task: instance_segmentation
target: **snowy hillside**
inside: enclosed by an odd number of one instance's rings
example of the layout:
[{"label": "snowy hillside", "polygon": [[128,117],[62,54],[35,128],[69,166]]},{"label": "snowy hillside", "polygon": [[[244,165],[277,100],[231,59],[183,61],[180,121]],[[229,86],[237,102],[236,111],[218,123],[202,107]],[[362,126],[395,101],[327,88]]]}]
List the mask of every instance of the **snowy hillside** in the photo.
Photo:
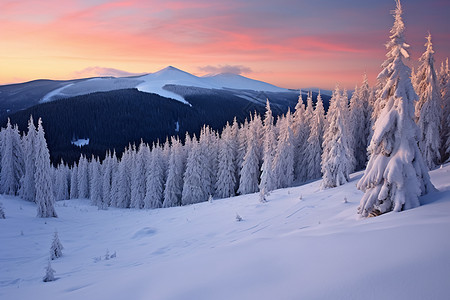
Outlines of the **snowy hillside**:
[{"label": "snowy hillside", "polygon": [[236,89],[273,92],[289,92],[289,90],[282,88],[260,81],[233,74],[220,74],[212,76],[198,77],[173,67],[169,66],[157,72],[138,77],[130,77],[116,78],[110,77],[89,79],[67,84],[46,94],[40,101],[41,103],[59,99],[97,92],[102,92],[121,89],[132,88],[137,88],[139,91],[157,94],[161,96],[174,99],[187,104],[189,103],[181,96],[165,89],[164,86],[169,85],[176,85],[194,87],[209,89]]},{"label": "snowy hillside", "polygon": [[[354,187],[362,173],[353,174],[349,183],[337,188],[320,191],[320,181],[297,187],[273,191],[265,204],[259,203],[257,194],[253,194],[182,207],[150,210],[115,209],[100,211],[86,200],[70,200],[57,203],[58,219],[36,219],[36,205],[14,197],[4,196],[0,198],[6,212],[6,219],[0,221],[0,299],[7,299],[283,299],[450,299],[450,239],[450,166],[430,172],[433,183],[440,191],[421,198],[423,206],[399,213],[389,213],[376,218],[358,219],[355,211],[363,194]],[[63,257],[51,262],[57,281],[46,283],[42,282],[55,229],[64,247]],[[106,252],[118,255],[106,261]],[[236,222],[237,213],[244,219]]]}]

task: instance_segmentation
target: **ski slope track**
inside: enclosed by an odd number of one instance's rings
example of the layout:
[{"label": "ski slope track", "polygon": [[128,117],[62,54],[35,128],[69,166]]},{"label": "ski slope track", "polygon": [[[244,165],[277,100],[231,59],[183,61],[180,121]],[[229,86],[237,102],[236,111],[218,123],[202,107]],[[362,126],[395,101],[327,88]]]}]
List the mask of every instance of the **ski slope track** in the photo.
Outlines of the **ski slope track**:
[{"label": "ski slope track", "polygon": [[181,102],[185,104],[190,105],[182,96],[164,89],[165,85],[175,85],[204,88],[209,89],[231,89],[276,92],[289,92],[289,90],[282,88],[260,81],[233,74],[221,74],[210,76],[199,77],[173,67],[169,66],[157,72],[137,77],[123,77],[119,78],[109,77],[102,77],[83,80],[75,83],[71,83],[52,91],[44,96],[39,102],[42,103],[70,97],[92,93],[109,91],[128,88],[136,88],[140,91],[150,93],[154,93],[164,97],[173,99]]},{"label": "ski slope track", "polygon": [[[430,172],[432,181],[439,191],[422,197],[422,206],[399,213],[388,213],[375,218],[359,219],[356,212],[362,194],[355,186],[362,173],[353,174],[349,183],[337,188],[320,190],[320,180],[302,186],[272,191],[266,203],[259,203],[259,194],[253,194],[182,207],[147,210],[119,209],[98,210],[85,199],[59,201],[56,208],[59,218],[44,219],[36,218],[36,205],[16,197],[0,196],[7,218],[0,221],[0,299],[279,299],[450,299],[450,164]],[[51,262],[57,281],[42,283],[55,229],[64,248],[62,257]],[[107,251],[117,257],[105,260]],[[242,217],[243,221],[236,221],[237,213]]]}]

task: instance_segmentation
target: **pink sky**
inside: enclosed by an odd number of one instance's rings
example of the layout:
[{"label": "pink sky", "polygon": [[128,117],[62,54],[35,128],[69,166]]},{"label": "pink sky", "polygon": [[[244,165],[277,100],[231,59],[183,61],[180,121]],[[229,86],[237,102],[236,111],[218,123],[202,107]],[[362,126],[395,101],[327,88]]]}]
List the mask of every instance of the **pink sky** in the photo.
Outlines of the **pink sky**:
[{"label": "pink sky", "polygon": [[[383,62],[385,51],[384,46],[394,19],[388,14],[394,7],[394,0],[383,0],[370,2],[354,0],[333,1],[329,0],[301,1],[295,0],[266,1],[262,0],[231,1],[203,0],[184,1],[144,0],[115,1],[99,0],[78,0],[16,1],[0,0],[0,84],[26,81],[40,78],[65,79],[103,75],[122,75],[153,72],[170,65],[197,75],[204,75],[209,72],[230,71],[288,88],[314,87],[331,88],[338,82],[343,86],[350,89],[360,82],[363,73],[367,72],[372,84]],[[449,1],[435,0],[427,1],[411,0],[404,2],[407,40],[412,46],[412,60],[417,60],[423,50],[427,31],[431,32],[435,46],[437,64],[450,54],[450,23],[449,19],[450,7]]]}]

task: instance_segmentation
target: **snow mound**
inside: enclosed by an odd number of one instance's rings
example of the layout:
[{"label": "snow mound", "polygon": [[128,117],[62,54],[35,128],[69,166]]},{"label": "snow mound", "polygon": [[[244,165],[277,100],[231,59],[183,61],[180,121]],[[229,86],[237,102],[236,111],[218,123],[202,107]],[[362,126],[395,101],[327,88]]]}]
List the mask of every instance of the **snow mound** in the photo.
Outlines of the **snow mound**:
[{"label": "snow mound", "polygon": [[[36,204],[10,196],[0,196],[7,218],[0,221],[0,299],[125,299],[386,299],[450,299],[450,255],[450,238],[450,164],[440,169],[430,172],[433,183],[440,191],[420,198],[423,206],[398,213],[387,213],[375,218],[358,219],[356,209],[363,194],[354,187],[363,173],[352,174],[349,183],[337,188],[320,190],[320,180],[302,186],[272,191],[264,204],[259,202],[259,194],[253,194],[187,206],[150,210],[117,209],[99,210],[87,200],[69,200],[57,202],[58,218],[36,219]],[[64,248],[62,257],[52,262],[57,280],[50,283],[42,282],[55,229]],[[236,214],[243,218],[245,222],[236,222]],[[108,253],[114,253],[115,259],[106,259]]]}]

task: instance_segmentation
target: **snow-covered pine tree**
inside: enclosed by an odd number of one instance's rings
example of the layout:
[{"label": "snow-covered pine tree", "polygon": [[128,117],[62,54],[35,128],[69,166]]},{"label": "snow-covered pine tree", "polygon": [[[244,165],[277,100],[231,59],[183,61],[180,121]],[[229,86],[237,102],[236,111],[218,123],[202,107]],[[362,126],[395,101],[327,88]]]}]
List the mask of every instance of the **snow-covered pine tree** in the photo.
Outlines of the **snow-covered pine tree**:
[{"label": "snow-covered pine tree", "polygon": [[167,181],[166,179],[164,194],[164,198],[163,207],[167,207],[180,206],[183,186],[183,176],[186,162],[185,151],[179,139],[174,137],[172,137],[171,141],[172,143],[169,160]]},{"label": "snow-covered pine tree", "polygon": [[70,194],[69,192],[70,199],[77,199],[78,197],[78,167],[76,162],[74,162],[74,164],[70,172]]},{"label": "snow-covered pine tree", "polygon": [[361,98],[362,94],[360,88],[356,87],[354,92],[350,100],[350,108],[349,127],[349,131],[351,139],[351,144],[350,146],[353,150],[353,154],[355,158],[355,170],[357,171],[362,170],[365,166],[367,158],[367,136],[366,125],[367,127],[366,112],[365,101]]},{"label": "snow-covered pine tree", "polygon": [[43,278],[43,282],[50,282],[55,280],[55,279],[54,275],[55,271],[52,267],[49,259],[48,264],[48,265],[46,269],[46,273],[44,277]]},{"label": "snow-covered pine tree", "polygon": [[204,159],[201,155],[202,151],[201,151],[199,143],[194,135],[193,140],[189,143],[190,147],[189,152],[187,159],[186,168],[184,175],[184,181],[182,193],[182,205],[186,205],[196,203],[207,201],[209,195],[203,185],[202,171],[203,165],[203,159]]},{"label": "snow-covered pine tree", "polygon": [[419,98],[415,106],[415,111],[416,121],[420,130],[419,147],[424,157],[425,162],[429,169],[434,169],[440,162],[440,142],[441,144],[440,130],[442,115],[442,110],[439,84],[434,65],[434,52],[431,40],[431,34],[428,34],[427,41],[425,45],[426,49],[419,60],[420,64],[417,71],[414,84],[415,90]]},{"label": "snow-covered pine tree", "polygon": [[275,155],[276,143],[276,138],[274,130],[274,120],[272,112],[269,101],[267,98],[266,105],[266,110],[264,120],[264,131],[263,138],[264,142],[263,147],[263,163],[261,167],[261,176],[260,180],[259,189],[264,195],[275,189],[276,185],[275,178],[273,171],[273,160]]},{"label": "snow-covered pine tree", "polygon": [[0,201],[0,219],[4,219],[6,218],[4,208],[2,203]]},{"label": "snow-covered pine tree", "polygon": [[242,194],[246,194],[253,193],[258,191],[259,185],[260,170],[258,153],[257,128],[258,124],[252,120],[249,124],[248,130],[246,130],[246,151],[240,174],[238,193]]},{"label": "snow-covered pine tree", "polygon": [[111,201],[110,194],[111,196],[112,174],[112,157],[111,153],[107,150],[105,158],[102,163],[101,166],[101,172],[102,176],[101,180],[102,190],[102,198],[101,196],[102,202],[98,207],[100,208],[98,209],[107,209]]},{"label": "snow-covered pine tree", "polygon": [[52,177],[51,174],[51,168],[50,157],[45,138],[44,130],[42,125],[42,121],[39,117],[35,149],[36,160],[35,185],[36,194],[37,212],[37,217],[45,218],[50,217],[57,217],[57,215],[54,206],[55,199],[54,198]]},{"label": "snow-covered pine tree", "polygon": [[349,181],[349,173],[353,168],[353,162],[354,160],[352,150],[350,147],[348,136],[349,136],[348,129],[345,118],[348,114],[347,98],[341,95],[338,84],[330,101],[330,107],[328,111],[327,118],[329,124],[324,134],[322,161],[321,162],[321,170],[323,175],[322,188],[330,188],[339,186]]},{"label": "snow-covered pine tree", "polygon": [[[293,114],[293,121],[292,130],[294,146],[294,169],[295,179],[299,182],[303,182],[307,179],[309,171],[307,168],[307,162],[305,157],[308,153],[306,152],[307,142],[310,132],[310,123],[313,118],[306,115],[306,112],[302,97],[302,93],[300,90],[300,94],[298,98],[298,101],[295,107],[295,111]],[[312,105],[312,97],[309,103]]]},{"label": "snow-covered pine tree", "polygon": [[[238,178],[240,178],[245,155],[247,151],[247,137],[249,129],[249,124],[247,119],[245,119],[243,124],[239,124],[239,129],[237,131],[237,158]],[[238,126],[236,122],[232,125],[234,126]]]},{"label": "snow-covered pine tree", "polygon": [[294,140],[292,130],[292,115],[289,108],[286,115],[277,125],[279,128],[278,138],[276,147],[275,154],[273,161],[273,170],[274,176],[276,180],[276,188],[284,188],[292,186],[294,179]]},{"label": "snow-covered pine tree", "polygon": [[36,128],[34,124],[32,116],[30,116],[30,120],[28,122],[28,130],[27,134],[23,138],[24,162],[24,174],[21,180],[19,195],[24,199],[30,201],[35,202],[35,183],[34,179],[35,169],[35,161],[36,157],[34,152],[36,140],[37,133]]},{"label": "snow-covered pine tree", "polygon": [[120,161],[118,165],[117,175],[115,184],[117,189],[115,193],[113,198],[115,207],[122,208],[129,208],[131,200],[131,170],[132,162],[134,158],[134,152],[133,146],[129,145],[125,150]]},{"label": "snow-covered pine tree", "polygon": [[394,24],[390,32],[390,40],[386,45],[388,51],[387,58],[382,66],[383,70],[378,76],[385,85],[379,94],[381,98],[377,100],[386,103],[375,124],[373,137],[369,146],[370,158],[365,173],[356,186],[364,192],[357,212],[366,218],[370,213],[378,214],[393,211],[400,211],[416,207],[420,205],[418,197],[434,189],[430,181],[427,168],[418,147],[418,140],[419,130],[414,120],[414,102],[417,98],[411,82],[411,71],[403,62],[403,57],[409,58],[408,49],[409,45],[405,43],[404,34],[405,27],[402,18],[402,8],[399,0],[394,15]]},{"label": "snow-covered pine tree", "polygon": [[68,171],[67,168],[62,160],[61,161],[56,170],[55,169],[56,174],[55,183],[54,182],[55,190],[55,199],[58,200],[64,200],[69,199],[68,175]]},{"label": "snow-covered pine tree", "polygon": [[[364,169],[368,160],[367,148],[369,144],[372,133],[372,128],[371,117],[373,112],[374,96],[373,89],[370,88],[368,81],[367,75],[365,72],[363,76],[363,81],[361,86],[359,90],[359,98],[362,102],[364,113],[364,130],[363,139],[364,149],[365,155],[364,153],[365,160],[362,166]],[[357,169],[359,163],[357,161]]]},{"label": "snow-covered pine tree", "polygon": [[79,160],[77,171],[77,176],[78,196],[79,198],[83,198],[88,199],[89,197],[89,163],[87,158],[83,155],[82,155]]},{"label": "snow-covered pine tree", "polygon": [[304,159],[306,163],[305,168],[308,170],[306,179],[308,180],[320,178],[322,176],[321,169],[321,158],[323,150],[322,147],[324,131],[326,125],[325,114],[323,103],[320,92],[317,97],[316,108],[315,108],[313,117],[310,121],[310,134],[307,141],[307,145],[305,151],[305,155]]},{"label": "snow-covered pine tree", "polygon": [[236,190],[237,180],[236,175],[237,171],[236,169],[237,167],[235,159],[236,159],[236,148],[237,144],[232,132],[232,129],[228,122],[223,130],[221,138],[219,142],[218,164],[217,179],[216,184],[215,195],[219,198],[226,198],[234,196]]},{"label": "snow-covered pine tree", "polygon": [[[21,138],[17,126],[12,126],[8,117],[7,127],[3,130],[2,141],[1,167],[0,180],[0,192],[10,195],[17,195],[19,191],[21,178],[24,176],[24,158]],[[29,154],[33,156],[33,153]]]},{"label": "snow-covered pine tree", "polygon": [[55,231],[53,240],[51,245],[50,252],[50,259],[53,260],[62,256],[62,251],[64,248],[61,243],[59,239],[57,231]]},{"label": "snow-covered pine tree", "polygon": [[101,166],[100,161],[96,158],[92,157],[91,163],[91,175],[89,179],[90,179],[90,194],[91,204],[96,205],[99,209],[103,208],[103,202],[102,179]]},{"label": "snow-covered pine tree", "polygon": [[444,94],[443,99],[444,114],[442,131],[443,131],[442,135],[443,147],[444,148],[442,160],[447,162],[450,157],[450,79],[448,80],[447,81],[446,86],[443,93]]},{"label": "snow-covered pine tree", "polygon": [[146,163],[150,156],[150,150],[147,144],[146,144],[141,140],[139,148],[134,160],[133,167],[131,171],[131,207],[135,208],[140,209],[144,208],[144,200],[146,192],[146,178],[147,172]]},{"label": "snow-covered pine tree", "polygon": [[[308,130],[309,130],[309,126],[310,120],[313,116],[313,110],[314,112],[313,104],[313,100],[312,93],[310,90],[308,93],[307,99],[307,103],[305,112],[305,116]],[[308,131],[306,138],[306,140],[309,135],[309,133]]]},{"label": "snow-covered pine tree", "polygon": [[150,159],[147,171],[146,178],[146,192],[144,200],[144,208],[148,209],[161,208],[163,203],[164,183],[164,172],[162,160],[163,160],[163,150],[158,144],[154,144],[150,155]]},{"label": "snow-covered pine tree", "polygon": [[217,169],[214,169],[217,164],[217,149],[215,133],[213,133],[209,126],[203,126],[200,135],[199,144],[201,152],[200,156],[204,158],[202,170],[202,178],[203,186],[206,191],[208,195],[214,193],[215,181],[215,173]]}]

